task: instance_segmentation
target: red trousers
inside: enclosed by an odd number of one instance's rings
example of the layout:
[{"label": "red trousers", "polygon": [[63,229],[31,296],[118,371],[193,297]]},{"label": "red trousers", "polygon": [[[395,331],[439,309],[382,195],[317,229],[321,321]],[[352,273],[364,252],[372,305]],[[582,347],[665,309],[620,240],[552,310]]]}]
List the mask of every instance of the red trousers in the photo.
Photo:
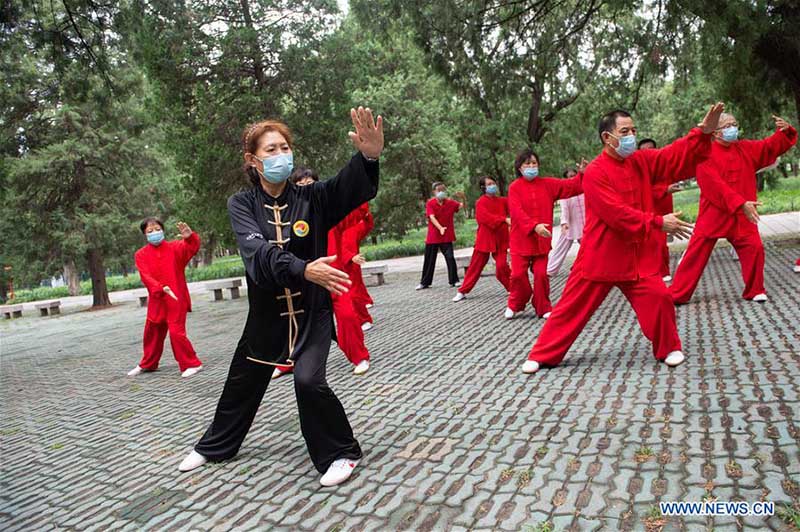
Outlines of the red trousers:
[{"label": "red trousers", "polygon": [[369,353],[365,345],[364,333],[361,327],[362,323],[356,311],[351,294],[348,292],[340,296],[332,295],[333,307],[334,315],[336,323],[336,330],[337,342],[341,350],[352,364],[356,365],[364,360],[369,360]]},{"label": "red trousers", "polygon": [[143,339],[143,356],[138,365],[145,370],[157,370],[162,355],[165,339],[168,331],[173,353],[181,372],[189,368],[198,366],[202,364],[186,334],[186,312],[170,312],[166,322],[154,322],[148,319],[145,325]]},{"label": "red trousers", "polygon": [[349,292],[351,296],[354,308],[362,324],[368,322],[372,324],[373,320],[366,306],[373,304],[373,300],[369,294],[363,280],[363,275],[360,266],[354,263],[352,273],[349,275],[352,282]]},{"label": "red trousers", "polygon": [[[675,303],[687,303],[691,298],[716,244],[717,238],[699,236],[695,234],[691,237],[686,251],[675,273],[670,289]],[[751,299],[759,294],[766,293],[764,282],[764,275],[765,253],[760,236],[756,231],[746,233],[732,234],[726,237],[736,251],[739,258],[743,279],[745,286],[742,295],[743,299]]]},{"label": "red trousers", "polygon": [[[550,290],[549,276],[547,275],[548,255],[524,256],[511,253],[511,274],[510,283],[511,287],[508,299],[508,307],[516,313],[524,310],[529,299],[538,317],[542,317],[545,313],[552,311],[552,307],[549,296]],[[533,286],[529,280],[528,269],[533,273]]]},{"label": "red trousers", "polygon": [[667,234],[662,232],[663,237],[661,250],[662,255],[662,265],[660,271],[661,276],[663,277],[671,275],[670,266],[670,254],[668,244]]},{"label": "red trousers", "polygon": [[681,350],[681,342],[677,332],[675,309],[668,289],[660,277],[656,275],[642,278],[636,281],[614,283],[590,281],[583,278],[573,270],[568,279],[561,298],[543,328],[527,358],[548,366],[554,366],[560,363],[591,317],[615,285],[621,290],[635,311],[642,331],[652,343],[654,356],[658,360],[664,360],[671,351]]},{"label": "red trousers", "polygon": [[[489,259],[490,253],[477,251],[474,250],[462,285],[458,291],[464,294],[468,294],[474,287],[478,281],[483,270]],[[508,292],[511,288],[510,279],[511,271],[507,261],[507,250],[491,253],[496,265],[496,271],[495,275],[497,279],[504,287]]]}]

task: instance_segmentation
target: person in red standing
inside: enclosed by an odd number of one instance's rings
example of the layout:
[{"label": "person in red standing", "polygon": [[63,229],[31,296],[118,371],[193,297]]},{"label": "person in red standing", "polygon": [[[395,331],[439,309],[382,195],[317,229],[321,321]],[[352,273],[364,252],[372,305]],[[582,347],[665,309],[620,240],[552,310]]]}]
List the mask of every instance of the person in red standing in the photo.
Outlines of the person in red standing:
[{"label": "person in red standing", "polygon": [[[673,212],[674,208],[672,195],[682,189],[680,183],[671,183],[668,181],[660,180],[653,185],[654,201],[654,213],[662,216]],[[672,237],[662,232],[658,235],[662,242],[661,250],[662,254],[662,264],[660,272],[665,283],[672,280],[670,265],[670,257],[668,244]],[[646,138],[639,141],[638,146],[638,150],[649,149],[656,149],[657,145],[655,140]]]},{"label": "person in red standing", "polygon": [[[426,215],[428,226],[422,275],[420,283],[415,290],[427,289],[431,286],[435,269],[437,252],[441,251],[445,258],[447,266],[449,283],[451,287],[461,286],[459,279],[453,251],[453,243],[456,239],[454,227],[454,216],[464,205],[463,201],[455,201],[447,198],[447,188],[445,184],[440,182],[435,182],[432,187],[435,196],[426,202]],[[463,192],[458,197],[463,199]]]},{"label": "person in red standing", "polygon": [[619,109],[603,115],[597,127],[603,150],[586,168],[583,180],[586,211],[586,224],[581,246],[560,300],[542,329],[522,368],[523,373],[535,373],[542,366],[555,366],[560,363],[593,314],[614,287],[619,288],[635,311],[641,329],[652,343],[654,357],[670,366],[679,365],[685,360],[677,330],[675,309],[669,291],[660,275],[661,260],[660,241],[656,232],[663,231],[681,237],[689,237],[692,225],[679,219],[680,212],[660,216],[653,212],[653,183],[666,179],[678,181],[695,175],[697,166],[710,152],[711,134],[716,128],[724,106],[719,103],[713,105],[701,123],[686,136],[661,149],[637,151],[635,126],[630,114]]},{"label": "person in red standing", "polygon": [[191,309],[191,301],[184,273],[185,267],[200,248],[200,237],[181,221],[177,225],[182,240],[166,241],[164,237],[164,225],[159,219],[149,217],[140,224],[140,229],[149,242],[135,253],[135,261],[141,279],[148,291],[149,299],[143,338],[143,357],[137,366],[127,374],[131,376],[157,369],[162,355],[165,337],[169,333],[173,353],[183,377],[190,377],[204,368],[186,334],[186,318]]},{"label": "person in red standing", "polygon": [[[336,340],[341,350],[354,366],[354,374],[361,375],[367,372],[370,366],[370,354],[366,347],[360,317],[355,307],[352,288],[346,292],[340,294],[332,293],[333,312],[336,324]],[[327,256],[336,256],[330,266],[347,274],[352,282],[356,274],[354,260],[357,254],[357,247],[353,243],[353,239],[346,236],[350,230],[358,225],[363,220],[363,210],[359,207],[350,213],[328,232],[328,241]],[[320,179],[313,170],[303,167],[297,167],[290,176],[290,181],[300,187],[311,185]],[[277,365],[271,377],[274,379],[291,372],[291,366]]]},{"label": "person in red standing", "polygon": [[[582,173],[570,179],[562,179],[550,177],[539,177],[539,156],[529,148],[518,153],[515,162],[516,179],[509,188],[508,201],[511,220],[510,242],[511,262],[511,287],[504,315],[506,319],[511,319],[524,310],[529,299],[538,317],[548,318],[552,309],[549,296],[550,288],[547,270],[552,235],[550,231],[553,221],[553,209],[555,201],[581,194],[583,190],[581,185]],[[528,276],[529,269],[533,275],[533,286]]]},{"label": "person in red standing", "polygon": [[366,258],[360,253],[360,244],[374,228],[374,219],[369,209],[369,203],[363,203],[354,214],[355,223],[345,231],[343,238],[346,245],[354,249],[355,254],[352,260],[351,293],[355,310],[358,316],[363,330],[366,331],[372,328],[374,321],[368,309],[372,307],[374,302],[364,283],[361,266],[366,263]]},{"label": "person in red standing", "polygon": [[721,116],[719,128],[714,132],[710,158],[697,167],[697,182],[701,193],[700,204],[695,231],[688,245],[686,252],[677,269],[670,289],[675,305],[688,303],[697,285],[718,238],[726,238],[733,246],[739,259],[744,283],[743,299],[764,302],[768,300],[764,283],[764,273],[765,255],[757,224],[760,219],[756,208],[762,204],[757,199],[756,171],[771,164],[797,143],[797,131],[780,117],[773,116],[776,127],[775,133],[764,140],[738,140],[738,123],[733,115],[726,113]]},{"label": "person in red standing", "polygon": [[[559,240],[548,256],[547,275],[551,277],[557,275],[573,244],[581,241],[585,220],[585,203],[583,193],[569,198],[559,200],[560,210],[560,231]],[[569,168],[563,172],[563,178],[570,179],[578,175],[578,171],[573,168]]]},{"label": "person in red standing", "polygon": [[454,303],[463,300],[476,284],[491,254],[495,262],[495,276],[507,291],[510,289],[510,268],[508,264],[508,256],[509,228],[511,221],[509,216],[507,198],[501,196],[499,186],[496,181],[488,176],[480,178],[479,185],[483,194],[477,201],[475,207],[475,214],[478,227],[472,256],[462,285],[453,299]]}]

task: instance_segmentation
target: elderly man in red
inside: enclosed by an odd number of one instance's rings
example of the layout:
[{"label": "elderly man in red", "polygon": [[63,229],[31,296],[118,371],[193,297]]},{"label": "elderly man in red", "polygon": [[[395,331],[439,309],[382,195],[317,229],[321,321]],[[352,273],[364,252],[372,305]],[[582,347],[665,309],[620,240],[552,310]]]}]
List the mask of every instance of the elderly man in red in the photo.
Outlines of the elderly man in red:
[{"label": "elderly man in red", "polygon": [[168,331],[173,353],[183,377],[189,377],[204,368],[187,336],[185,326],[187,313],[191,311],[191,301],[184,274],[184,270],[189,261],[197,252],[200,246],[200,237],[186,224],[180,221],[177,225],[181,238],[177,241],[165,241],[163,223],[155,218],[147,218],[140,225],[141,230],[148,240],[148,244],[138,250],[135,255],[135,262],[140,274],[141,279],[148,291],[149,299],[143,342],[143,356],[139,364],[127,374],[132,377],[146,371],[153,371],[157,369],[162,354],[165,337]]},{"label": "elderly man in red", "polygon": [[738,125],[733,114],[722,114],[719,128],[715,131],[710,157],[697,167],[697,182],[701,192],[699,212],[694,233],[691,238],[687,250],[676,271],[671,288],[672,297],[676,304],[688,303],[697,285],[718,238],[726,238],[736,251],[739,258],[745,287],[742,295],[744,299],[760,302],[767,300],[763,274],[765,255],[757,224],[759,220],[757,206],[761,205],[757,200],[756,170],[771,164],[782,154],[789,150],[797,142],[797,131],[781,118],[774,116],[777,131],[768,138],[756,141],[738,140]]},{"label": "elderly man in red", "polygon": [[453,244],[456,239],[454,227],[454,216],[464,205],[463,200],[464,196],[463,192],[456,193],[456,197],[463,201],[455,201],[448,198],[447,188],[445,184],[440,182],[436,182],[432,185],[434,196],[426,202],[426,218],[428,223],[422,275],[416,290],[426,289],[430,287],[434,276],[437,253],[439,250],[444,255],[447,266],[449,283],[452,288],[461,286],[459,279],[453,251]]},{"label": "elderly man in red", "polygon": [[[511,288],[504,317],[511,320],[518,313],[524,310],[529,299],[538,317],[549,318],[552,308],[549,296],[550,288],[549,278],[547,274],[548,258],[551,247],[552,234],[548,228],[552,227],[554,203],[558,200],[578,195],[584,191],[581,186],[582,172],[573,178],[563,179],[548,177],[539,177],[539,157],[529,148],[519,153],[515,161],[516,180],[509,187],[508,201],[511,220],[510,241],[511,263]],[[528,277],[528,269],[533,273],[533,287]]]},{"label": "elderly man in red", "polygon": [[603,152],[586,167],[583,180],[586,210],[586,223],[582,244],[560,300],[545,324],[522,369],[526,373],[535,373],[541,365],[552,366],[559,364],[595,311],[614,287],[619,288],[633,307],[645,336],[652,342],[655,358],[671,366],[679,365],[684,359],[677,331],[675,309],[669,292],[660,275],[661,260],[659,231],[687,237],[692,225],[680,220],[677,212],[662,216],[654,214],[652,185],[669,175],[674,182],[694,175],[697,166],[710,152],[711,134],[716,128],[724,106],[720,103],[713,106],[702,122],[685,137],[661,149],[637,151],[634,122],[627,112],[618,110],[607,113],[599,122],[599,136],[604,146]]},{"label": "elderly man in red", "polygon": [[488,176],[480,178],[479,184],[482,194],[475,204],[476,219],[478,226],[473,252],[462,286],[458,290],[452,301],[457,302],[463,300],[476,284],[490,256],[493,256],[495,263],[495,276],[508,292],[510,288],[510,268],[508,264],[508,257],[509,227],[511,222],[508,210],[507,198],[500,196],[499,186],[496,181]]}]

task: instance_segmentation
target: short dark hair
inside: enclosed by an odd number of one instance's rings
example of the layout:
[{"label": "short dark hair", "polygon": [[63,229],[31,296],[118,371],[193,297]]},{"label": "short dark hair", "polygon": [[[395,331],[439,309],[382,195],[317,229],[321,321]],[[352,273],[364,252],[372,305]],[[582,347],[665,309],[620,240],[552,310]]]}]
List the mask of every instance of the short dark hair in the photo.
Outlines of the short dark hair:
[{"label": "short dark hair", "polygon": [[446,189],[446,184],[442,182],[437,181],[432,184],[432,190],[435,191],[437,187],[442,186],[444,186]]},{"label": "short dark hair", "polygon": [[616,126],[616,121],[618,117],[623,117],[630,118],[631,116],[627,111],[620,109],[616,109],[605,114],[600,120],[598,126],[598,132],[601,142],[603,142],[602,133],[607,132],[611,132]]},{"label": "short dark hair", "polygon": [[639,149],[641,149],[642,145],[645,144],[649,143],[653,144],[653,146],[657,148],[657,143],[654,139],[648,138],[644,138],[638,142],[637,147]]},{"label": "short dark hair", "polygon": [[289,178],[289,179],[294,185],[299,181],[309,177],[315,182],[319,181],[319,177],[315,171],[309,168],[301,166],[294,169]]},{"label": "short dark hair", "polygon": [[516,157],[514,165],[516,178],[522,176],[520,169],[522,165],[532,157],[536,160],[537,164],[540,164],[540,160],[536,152],[529,148],[526,148],[520,151]]},{"label": "short dark hair", "polygon": [[569,171],[570,172],[572,172],[576,174],[578,173],[578,170],[574,167],[568,167],[563,171],[562,176],[567,179]]},{"label": "short dark hair", "polygon": [[140,224],[140,229],[143,235],[145,233],[146,229],[149,224],[153,223],[158,224],[161,228],[163,232],[164,226],[163,222],[159,219],[155,217],[146,217]]},{"label": "short dark hair", "polygon": [[479,186],[482,193],[486,193],[486,179],[490,179],[496,183],[498,187],[498,191],[500,187],[498,180],[491,176],[486,175],[488,176],[482,176],[479,180]]}]

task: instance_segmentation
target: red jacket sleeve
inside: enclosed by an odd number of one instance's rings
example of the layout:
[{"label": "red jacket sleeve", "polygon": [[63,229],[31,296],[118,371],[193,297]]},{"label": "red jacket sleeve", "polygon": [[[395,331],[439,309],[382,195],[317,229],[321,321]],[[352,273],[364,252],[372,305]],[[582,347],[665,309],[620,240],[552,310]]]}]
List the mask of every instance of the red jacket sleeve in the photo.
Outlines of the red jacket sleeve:
[{"label": "red jacket sleeve", "polygon": [[605,224],[618,231],[626,234],[636,241],[643,241],[652,229],[659,229],[663,223],[662,217],[649,212],[644,212],[629,206],[624,200],[603,171],[599,169],[589,170],[585,173],[583,184],[587,200],[591,203],[591,208]]},{"label": "red jacket sleeve", "polygon": [[435,214],[433,210],[433,203],[431,202],[435,201],[435,199],[431,199],[426,202],[426,218],[430,220],[430,216]]},{"label": "red jacket sleeve", "polygon": [[732,214],[742,206],[747,200],[743,197],[724,180],[720,174],[717,166],[708,161],[708,162],[701,164],[697,167],[697,183],[701,190],[703,196],[709,200],[716,207],[728,213]]},{"label": "red jacket sleeve", "polygon": [[693,128],[687,135],[660,149],[638,150],[634,153],[635,162],[642,163],[648,168],[652,183],[663,180],[671,183],[681,181],[695,176],[697,165],[709,156],[711,145],[711,134],[704,134],[700,128]]},{"label": "red jacket sleeve", "polygon": [[135,263],[142,281],[151,297],[163,297],[165,294],[163,290],[164,285],[154,278],[147,262],[138,251],[135,255]]},{"label": "red jacket sleeve", "polygon": [[341,256],[340,258],[344,264],[349,263],[359,252],[360,223],[345,229],[341,232]]},{"label": "red jacket sleeve", "polygon": [[523,233],[527,235],[532,234],[538,222],[534,220],[525,209],[523,205],[519,194],[513,194],[511,190],[509,191],[508,202],[510,215],[514,224],[519,226]]},{"label": "red jacket sleeve", "polygon": [[771,165],[781,155],[790,149],[797,141],[797,131],[792,126],[783,131],[778,129],[773,135],[762,140],[755,141],[745,140],[739,141],[740,145],[754,160],[756,168],[759,169]]},{"label": "red jacket sleeve", "polygon": [[505,215],[494,213],[488,208],[487,201],[484,201],[484,195],[476,203],[476,220],[479,225],[485,226],[493,230],[497,229],[501,224],[505,223]]},{"label": "red jacket sleeve", "polygon": [[574,177],[567,179],[561,179],[553,178],[552,181],[547,180],[549,184],[555,185],[553,197],[556,199],[564,199],[578,195],[583,193],[582,181],[583,177],[583,173],[580,173]]},{"label": "red jacket sleeve", "polygon": [[181,239],[175,242],[178,253],[178,257],[184,267],[199,250],[201,242],[198,234],[193,231],[191,235],[186,239]]},{"label": "red jacket sleeve", "polygon": [[374,218],[371,212],[368,209],[360,225],[359,242],[366,238],[369,234],[374,228]]}]

